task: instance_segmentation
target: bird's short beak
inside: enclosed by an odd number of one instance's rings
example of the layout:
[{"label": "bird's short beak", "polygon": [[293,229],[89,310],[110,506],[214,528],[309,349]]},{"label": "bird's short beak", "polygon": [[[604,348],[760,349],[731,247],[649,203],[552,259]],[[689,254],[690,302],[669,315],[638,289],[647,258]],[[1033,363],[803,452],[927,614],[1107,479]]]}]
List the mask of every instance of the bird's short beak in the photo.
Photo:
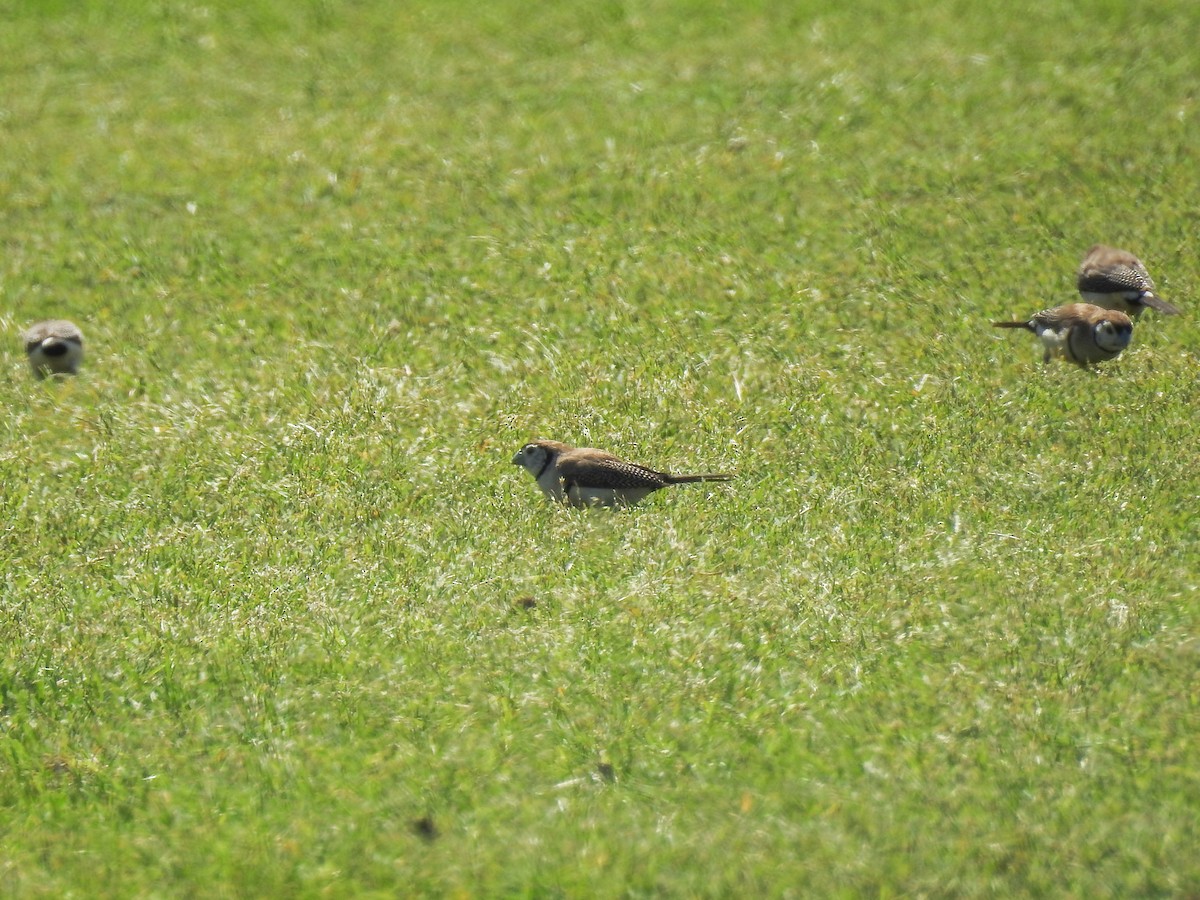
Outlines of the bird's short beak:
[{"label": "bird's short beak", "polygon": [[514,456],[511,461],[512,464],[517,465],[521,465],[521,453],[519,450]]}]

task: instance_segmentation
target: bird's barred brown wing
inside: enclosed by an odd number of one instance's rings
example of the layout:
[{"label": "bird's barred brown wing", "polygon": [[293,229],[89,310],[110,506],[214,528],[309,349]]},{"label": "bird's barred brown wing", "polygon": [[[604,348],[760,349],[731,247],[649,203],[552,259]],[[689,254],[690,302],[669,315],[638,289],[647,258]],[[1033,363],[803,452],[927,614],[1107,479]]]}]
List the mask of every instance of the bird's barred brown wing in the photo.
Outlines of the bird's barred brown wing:
[{"label": "bird's barred brown wing", "polygon": [[1030,321],[1053,330],[1059,330],[1064,327],[1082,321],[1093,321],[1097,315],[1103,315],[1103,310],[1090,304],[1076,303],[1062,306],[1041,311],[1033,316]]},{"label": "bird's barred brown wing", "polygon": [[663,474],[642,466],[624,461],[603,451],[582,452],[575,450],[561,454],[557,460],[558,472],[565,482],[587,488],[633,489],[638,488],[658,489],[670,483]]},{"label": "bird's barred brown wing", "polygon": [[1085,265],[1080,271],[1078,277],[1078,289],[1083,292],[1104,293],[1115,293],[1125,291],[1153,291],[1154,285],[1146,270],[1137,262],[1124,261],[1099,268]]}]

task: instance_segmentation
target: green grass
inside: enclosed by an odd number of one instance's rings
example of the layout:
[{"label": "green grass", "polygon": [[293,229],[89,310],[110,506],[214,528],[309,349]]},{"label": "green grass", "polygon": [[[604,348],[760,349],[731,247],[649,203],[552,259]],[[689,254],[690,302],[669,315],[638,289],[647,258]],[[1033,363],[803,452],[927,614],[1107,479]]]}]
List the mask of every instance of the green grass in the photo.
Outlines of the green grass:
[{"label": "green grass", "polygon": [[[0,2],[0,333],[0,892],[8,896],[1187,896],[1200,892],[1200,596],[1196,199],[1200,24],[1190,3],[1051,2],[986,9],[970,3],[418,3],[45,3]],[[1036,340],[988,325],[1073,299],[1073,267],[1096,240],[1138,251],[1184,317],[1143,316],[1130,351],[1097,371],[1042,365]],[[617,514],[556,509],[508,459],[527,438],[595,445],[665,469],[736,471],[735,484],[675,488]],[[89,339],[79,379],[33,381],[15,335],[48,316],[74,318]]]}]

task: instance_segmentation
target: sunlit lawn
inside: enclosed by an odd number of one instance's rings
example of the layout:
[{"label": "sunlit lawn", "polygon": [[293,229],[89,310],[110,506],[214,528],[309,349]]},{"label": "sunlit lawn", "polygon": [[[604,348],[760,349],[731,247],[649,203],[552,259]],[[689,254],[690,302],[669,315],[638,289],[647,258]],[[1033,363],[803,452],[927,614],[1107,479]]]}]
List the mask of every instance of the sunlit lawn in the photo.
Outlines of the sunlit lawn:
[{"label": "sunlit lawn", "polygon": [[[1200,196],[1200,23],[1190,3],[868,4],[673,3],[256,3],[6,3],[0,38],[0,403],[0,890],[11,896],[1187,896],[1200,892],[1200,685],[1195,198]],[[1073,269],[1097,240],[1137,251],[1183,317],[1142,316],[1129,352],[1095,371],[1043,364],[1035,338],[988,324],[1075,300]],[[733,484],[671,487],[631,511],[589,513],[553,507],[510,457],[533,436],[604,448],[662,469],[737,472]],[[31,321],[70,317],[88,338],[80,377],[33,381],[16,338]]]}]

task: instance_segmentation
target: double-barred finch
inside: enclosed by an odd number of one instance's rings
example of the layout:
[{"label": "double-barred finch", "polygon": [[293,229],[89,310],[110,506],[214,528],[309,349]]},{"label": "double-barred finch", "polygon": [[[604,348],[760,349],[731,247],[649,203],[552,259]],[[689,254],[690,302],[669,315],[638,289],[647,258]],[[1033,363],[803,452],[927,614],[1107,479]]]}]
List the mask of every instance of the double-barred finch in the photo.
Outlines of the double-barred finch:
[{"label": "double-barred finch", "polygon": [[49,320],[35,324],[22,333],[22,341],[35,377],[43,378],[48,374],[76,374],[83,357],[83,336],[79,328],[69,321],[61,320]]},{"label": "double-barred finch", "polygon": [[575,448],[557,441],[539,440],[524,444],[511,461],[530,472],[546,496],[555,501],[578,507],[605,506],[633,506],[654,491],[675,484],[730,481],[734,476],[727,474],[672,475],[625,461],[608,452],[591,448]]},{"label": "double-barred finch", "polygon": [[1132,253],[1097,243],[1088,251],[1077,272],[1077,287],[1083,299],[1094,305],[1123,312],[1136,319],[1147,306],[1166,314],[1179,314],[1178,308],[1158,297],[1154,290],[1154,284],[1143,263]]},{"label": "double-barred finch", "polygon": [[1131,319],[1121,311],[1107,309],[1091,304],[1076,303],[1045,310],[1034,315],[1027,321],[993,323],[997,328],[1023,328],[1035,333],[1041,340],[1045,348],[1044,361],[1048,362],[1053,357],[1060,357],[1084,366],[1112,359],[1119,355],[1131,342],[1133,327]]}]

